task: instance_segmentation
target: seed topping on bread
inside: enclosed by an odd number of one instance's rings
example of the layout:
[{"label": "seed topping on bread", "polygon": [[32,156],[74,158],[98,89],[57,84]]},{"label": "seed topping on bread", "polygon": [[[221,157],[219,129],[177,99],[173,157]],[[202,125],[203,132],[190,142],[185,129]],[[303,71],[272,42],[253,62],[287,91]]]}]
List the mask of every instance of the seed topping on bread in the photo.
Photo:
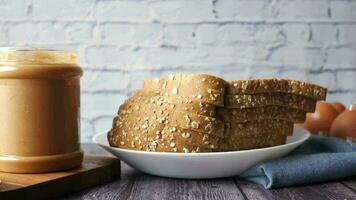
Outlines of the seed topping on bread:
[{"label": "seed topping on bread", "polygon": [[263,79],[226,81],[220,78],[204,74],[170,74],[164,77],[145,80],[140,90],[134,91],[132,96],[125,101],[120,107],[117,114],[113,120],[112,128],[108,134],[108,139],[111,146],[146,151],[157,151],[190,153],[201,152],[224,151],[239,150],[265,147],[284,144],[288,135],[293,133],[293,123],[305,121],[306,112],[314,112],[316,101],[325,99],[326,89],[316,85],[299,81],[280,79]]}]

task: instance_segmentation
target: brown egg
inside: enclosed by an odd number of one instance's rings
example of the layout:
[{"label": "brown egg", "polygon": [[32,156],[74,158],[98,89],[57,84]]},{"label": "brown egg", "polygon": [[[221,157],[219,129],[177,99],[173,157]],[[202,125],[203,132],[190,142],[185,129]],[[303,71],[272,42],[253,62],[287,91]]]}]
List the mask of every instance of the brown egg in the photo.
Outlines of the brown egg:
[{"label": "brown egg", "polygon": [[316,109],[314,113],[308,113],[307,116],[306,120],[303,126],[313,134],[317,134],[320,132],[325,133],[329,133],[330,128],[333,121],[338,115],[338,113],[331,104],[327,103],[323,101],[319,101],[321,102],[317,102]]},{"label": "brown egg", "polygon": [[342,103],[338,102],[334,102],[330,104],[335,108],[333,109],[337,110],[339,114],[342,113],[345,109],[345,107]]},{"label": "brown egg", "polygon": [[350,104],[349,110],[355,110],[356,112],[356,104],[352,104],[351,106]]},{"label": "brown egg", "polygon": [[351,108],[344,111],[336,118],[332,124],[330,131],[330,135],[333,136],[344,138],[356,138],[356,106],[352,107],[349,107]]}]

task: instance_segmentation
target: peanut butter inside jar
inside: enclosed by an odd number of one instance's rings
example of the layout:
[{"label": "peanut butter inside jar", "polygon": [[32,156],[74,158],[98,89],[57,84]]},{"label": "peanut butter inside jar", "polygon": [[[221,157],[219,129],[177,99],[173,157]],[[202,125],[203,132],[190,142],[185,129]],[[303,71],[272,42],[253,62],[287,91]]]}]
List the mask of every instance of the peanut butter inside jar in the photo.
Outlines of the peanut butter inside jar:
[{"label": "peanut butter inside jar", "polygon": [[80,149],[80,78],[82,74],[81,68],[77,65],[75,53],[70,51],[37,49],[0,48],[0,152],[0,171],[15,173],[41,173],[62,170],[75,167],[81,164],[83,157],[83,153]]}]

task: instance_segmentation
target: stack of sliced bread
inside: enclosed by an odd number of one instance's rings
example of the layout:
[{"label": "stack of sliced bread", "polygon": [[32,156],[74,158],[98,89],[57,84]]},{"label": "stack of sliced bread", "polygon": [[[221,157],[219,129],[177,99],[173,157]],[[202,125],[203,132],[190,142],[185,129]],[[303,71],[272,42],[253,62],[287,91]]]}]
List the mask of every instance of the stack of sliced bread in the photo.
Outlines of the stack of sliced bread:
[{"label": "stack of sliced bread", "polygon": [[326,89],[316,85],[299,81],[280,79],[258,79],[254,80],[243,80],[227,81],[226,96],[225,107],[217,110],[218,115],[225,123],[225,136],[218,148],[223,151],[248,149],[266,147],[284,144],[287,136],[292,134],[294,123],[301,123],[305,121],[307,112],[314,112],[317,100],[325,100],[326,96]]},{"label": "stack of sliced bread", "polygon": [[266,79],[248,80],[226,81],[220,78],[204,74],[171,74],[165,77],[145,80],[141,89],[137,91],[120,106],[117,116],[113,119],[113,126],[107,135],[111,146],[148,151],[173,152],[199,152],[226,151],[258,148],[285,144],[287,136],[292,134],[294,123],[303,123],[306,117],[306,112],[314,112],[316,101],[326,99],[326,89],[319,86],[298,81],[275,79]]}]

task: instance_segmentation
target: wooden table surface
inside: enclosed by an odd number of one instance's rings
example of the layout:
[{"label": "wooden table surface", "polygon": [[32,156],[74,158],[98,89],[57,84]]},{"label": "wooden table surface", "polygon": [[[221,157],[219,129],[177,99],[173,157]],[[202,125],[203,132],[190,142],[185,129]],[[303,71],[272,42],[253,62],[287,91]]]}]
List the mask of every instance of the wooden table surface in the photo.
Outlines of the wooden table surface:
[{"label": "wooden table surface", "polygon": [[[229,199],[254,199],[281,199],[285,200],[292,199],[311,200],[318,199],[322,200],[333,199],[341,200],[348,199],[346,200],[356,199],[356,178],[351,179],[312,185],[266,190],[262,186],[247,181],[239,180],[233,178],[206,180],[191,180],[164,178],[145,174],[133,169],[122,161],[122,172],[121,179],[107,184],[88,189],[84,191],[59,198],[60,199],[103,199],[107,200],[132,199],[159,199]],[[102,154],[109,154],[94,144],[85,144],[81,147],[87,152]]]}]

